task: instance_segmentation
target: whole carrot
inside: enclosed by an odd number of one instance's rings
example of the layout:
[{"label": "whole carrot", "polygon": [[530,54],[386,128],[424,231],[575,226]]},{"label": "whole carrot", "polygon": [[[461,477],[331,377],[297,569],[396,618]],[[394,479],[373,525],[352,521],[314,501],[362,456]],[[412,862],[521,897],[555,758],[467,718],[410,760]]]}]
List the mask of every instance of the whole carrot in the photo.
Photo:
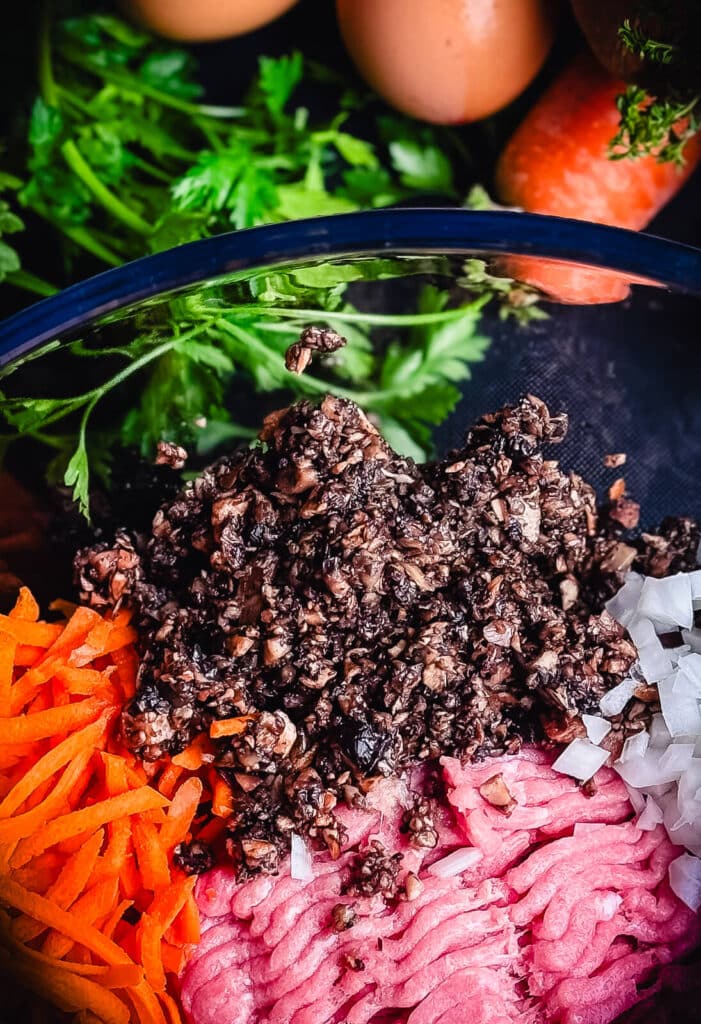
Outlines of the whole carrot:
[{"label": "whole carrot", "polygon": [[[685,167],[658,162],[654,156],[611,160],[610,143],[617,130],[619,116],[615,101],[626,85],[608,75],[588,53],[577,58],[557,79],[534,106],[505,147],[498,163],[496,175],[497,192],[502,202],[531,212],[596,222],[636,230],[644,228],[685,182],[701,158],[701,140],[698,136],[687,145]],[[617,301],[628,295],[629,283],[618,275],[520,259],[509,259],[509,273],[566,302],[591,303]]]}]

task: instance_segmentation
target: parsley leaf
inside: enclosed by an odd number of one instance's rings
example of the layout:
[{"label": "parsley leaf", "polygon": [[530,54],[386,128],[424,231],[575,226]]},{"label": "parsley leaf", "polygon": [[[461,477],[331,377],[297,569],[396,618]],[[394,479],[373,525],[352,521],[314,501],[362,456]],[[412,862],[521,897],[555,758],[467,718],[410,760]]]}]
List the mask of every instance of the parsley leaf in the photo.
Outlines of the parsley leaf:
[{"label": "parsley leaf", "polygon": [[19,271],[21,264],[20,258],[16,250],[3,239],[4,236],[22,231],[24,227],[24,223],[10,208],[9,204],[5,200],[0,200],[0,283],[10,274]]},{"label": "parsley leaf", "polygon": [[661,163],[671,162],[681,166],[685,163],[684,148],[689,141],[701,128],[701,97],[697,95],[690,96],[673,91],[667,97],[661,98],[649,95],[646,90],[636,85],[629,85],[624,92],[617,97],[616,102],[620,116],[619,130],[609,144],[609,158],[615,160],[652,155]]},{"label": "parsley leaf", "polygon": [[626,18],[618,31],[618,36],[628,50],[636,54],[642,59],[647,59],[655,63],[666,64],[672,63],[679,48],[673,44],[660,42],[650,38],[639,26],[632,25],[630,19]]},{"label": "parsley leaf", "polygon": [[388,144],[393,167],[398,171],[400,182],[410,188],[445,194],[454,194],[454,190],[451,164],[443,152],[436,145],[422,146],[417,142],[406,140],[397,140]]},{"label": "parsley leaf", "polygon": [[303,59],[300,52],[296,51],[290,55],[276,59],[263,57],[259,61],[259,77],[257,88],[261,95],[266,106],[273,117],[278,117],[288,102],[295,88],[302,78],[303,68]]}]

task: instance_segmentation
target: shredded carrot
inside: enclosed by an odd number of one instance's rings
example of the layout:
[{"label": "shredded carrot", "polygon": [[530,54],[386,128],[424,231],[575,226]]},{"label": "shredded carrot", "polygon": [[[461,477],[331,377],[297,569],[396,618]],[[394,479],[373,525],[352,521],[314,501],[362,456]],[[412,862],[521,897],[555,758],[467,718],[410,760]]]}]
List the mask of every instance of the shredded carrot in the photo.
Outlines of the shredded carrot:
[{"label": "shredded carrot", "polygon": [[162,960],[164,971],[178,976],[182,969],[187,958],[184,950],[165,941],[161,945],[160,955]]},{"label": "shredded carrot", "polygon": [[209,755],[214,753],[214,748],[207,734],[201,734],[184,750],[180,754],[176,755],[172,758],[172,763],[178,766],[191,771],[195,771],[201,768],[206,762],[205,758]]},{"label": "shredded carrot", "polygon": [[131,851],[131,825],[128,818],[122,818],[108,824],[109,839],[105,850],[95,866],[94,873],[96,878],[113,875],[117,876],[121,874]]},{"label": "shredded carrot", "polygon": [[167,854],[161,843],[158,831],[154,825],[143,818],[135,821],[132,826],[134,846],[143,885],[146,889],[155,890],[166,888],[170,885],[171,880]]},{"label": "shredded carrot", "polygon": [[212,792],[212,813],[216,816],[222,818],[230,818],[233,812],[233,797],[231,788],[222,777],[218,776],[211,780]]},{"label": "shredded carrot", "polygon": [[[13,878],[20,884],[33,891],[45,893],[56,881],[61,868],[61,859],[54,851],[50,851],[38,858],[25,867],[13,873]],[[3,870],[9,870],[9,855],[7,861],[3,866]],[[11,845],[5,848],[12,852],[15,847]]]},{"label": "shredded carrot", "polygon": [[117,927],[122,921],[126,912],[133,906],[133,901],[124,899],[120,902],[107,919],[102,927],[102,931],[105,936],[111,939]]},{"label": "shredded carrot", "polygon": [[89,979],[64,970],[57,970],[44,966],[35,966],[25,962],[5,964],[0,960],[0,970],[6,973],[9,981],[18,982],[34,994],[49,1000],[60,1009],[69,1012],[88,1010],[92,1012],[105,1024],[129,1024],[130,1016],[128,1008],[118,996],[102,986]]},{"label": "shredded carrot", "polygon": [[[99,830],[71,857],[66,860],[56,880],[46,891],[46,897],[52,899],[59,908],[68,909],[84,890],[87,881],[90,877],[95,866],[103,839],[104,831]],[[30,941],[36,937],[44,930],[41,924],[28,918],[19,918],[13,924],[12,933],[15,938],[24,942]]]},{"label": "shredded carrot", "polygon": [[134,857],[128,857],[121,866],[119,876],[122,889],[125,896],[131,899],[137,897],[141,889],[141,880]]},{"label": "shredded carrot", "polygon": [[141,959],[146,973],[146,978],[156,992],[163,991],[165,987],[165,975],[160,950],[162,936],[177,915],[194,887],[195,879],[190,878],[172,885],[169,890],[157,893],[147,913],[143,915],[139,926]]},{"label": "shredded carrot", "polygon": [[158,994],[158,996],[164,1006],[168,1020],[168,1024],[182,1024],[182,1020],[177,1003],[167,992],[162,992]]},{"label": "shredded carrot", "polygon": [[0,615],[0,630],[10,635],[19,643],[46,648],[50,647],[63,631],[63,627],[59,623],[31,622],[16,618],[12,618],[8,615]]},{"label": "shredded carrot", "polygon": [[163,795],[169,798],[173,797],[173,792],[185,769],[170,762],[165,768],[158,779],[157,788]]},{"label": "shredded carrot", "polygon": [[50,847],[67,839],[100,827],[108,822],[127,815],[133,815],[162,806],[169,801],[148,785],[123,794],[57,817],[37,833],[21,841],[11,862],[13,866],[20,867],[32,858]]},{"label": "shredded carrot", "polygon": [[27,587],[21,586],[15,605],[8,615],[12,618],[24,620],[28,622],[37,622],[39,615],[39,606],[31,592]]},{"label": "shredded carrot", "polygon": [[198,841],[207,844],[211,844],[222,835],[226,827],[226,819],[213,817],[208,823],[198,830],[197,835]]},{"label": "shredded carrot", "polygon": [[[171,987],[199,933],[199,918],[193,895],[194,882],[173,865],[176,845],[197,834],[195,818],[203,796],[203,782],[192,773],[212,763],[214,748],[208,735],[201,735],[177,760],[142,763],[124,746],[119,723],[121,707],[135,692],[139,664],[128,610],[103,618],[91,609],[61,605],[66,620],[60,623],[39,622],[39,608],[29,591],[22,591],[11,614],[0,617],[0,973],[33,991],[60,1010],[73,1014],[74,1024],[183,1024]],[[217,806],[222,813],[231,805],[231,792],[219,785]]]},{"label": "shredded carrot", "polygon": [[11,693],[17,645],[16,640],[7,633],[0,632],[0,716],[5,717],[9,715],[11,706]]},{"label": "shredded carrot", "polygon": [[[92,753],[88,750],[79,754],[65,769],[59,781],[43,801],[31,810],[0,821],[0,843],[10,843],[40,834],[37,830],[41,830],[51,818],[68,808],[68,796],[76,790],[82,779],[84,784],[90,780],[84,776]],[[44,852],[46,848],[38,849],[36,854]],[[22,866],[19,862],[16,866]]]},{"label": "shredded carrot", "polygon": [[0,735],[4,744],[26,743],[62,734],[95,720],[105,708],[105,702],[97,698],[89,698],[80,702],[60,707],[52,707],[19,717],[8,718],[0,720]]},{"label": "shredded carrot", "polygon": [[106,791],[109,796],[118,796],[125,792],[130,788],[127,780],[127,767],[123,758],[118,755],[107,752],[102,752],[101,757],[103,763],[105,776],[105,785]]},{"label": "shredded carrot", "polygon": [[173,848],[186,840],[195,814],[201,800],[203,788],[201,782],[198,778],[192,777],[185,780],[179,787],[173,796],[168,812],[167,821],[161,828],[159,837],[162,845],[166,848]]},{"label": "shredded carrot", "polygon": [[255,717],[251,715],[244,715],[236,717],[213,721],[210,727],[209,734],[212,739],[216,739],[239,734],[245,731],[248,723]]},{"label": "shredded carrot", "polygon": [[[104,920],[113,912],[118,902],[118,879],[113,878],[103,880],[82,894],[73,904],[70,909],[72,914],[79,918],[83,922],[91,925]],[[42,945],[41,951],[46,955],[61,958],[66,956],[74,945],[73,940],[53,930],[47,936]]]},{"label": "shredded carrot", "polygon": [[117,670],[117,675],[126,700],[135,695],[136,690],[136,683],[139,664],[138,656],[133,646],[129,645],[112,652],[111,658]]},{"label": "shredded carrot", "polygon": [[108,964],[115,965],[131,962],[122,949],[110,940],[106,939],[99,930],[85,923],[69,912],[61,909],[52,901],[41,895],[28,891],[8,877],[0,875],[0,902],[58,931],[89,949]]},{"label": "shredded carrot", "polygon": [[107,988],[124,988],[138,985],[143,979],[143,968],[136,964],[131,963],[111,966],[96,964],[89,962],[82,963],[75,960],[65,960],[49,957],[40,951],[24,946],[6,933],[6,925],[0,938],[0,951],[5,944],[15,956],[18,952],[24,957],[35,963],[56,969],[70,971],[80,976],[96,978]]},{"label": "shredded carrot", "polygon": [[124,627],[112,627],[109,631],[108,635],[99,637],[99,647],[90,642],[91,633],[83,645],[70,653],[69,664],[78,667],[86,665],[98,658],[119,649],[127,644],[133,643],[137,638],[136,632],[132,627],[126,626]]},{"label": "shredded carrot", "polygon": [[67,694],[88,695],[94,694],[105,687],[105,673],[85,667],[79,668],[74,668],[70,666],[58,666],[55,671],[55,678],[64,687]]},{"label": "shredded carrot", "polygon": [[30,667],[34,665],[44,653],[44,648],[25,644],[18,644],[15,656],[15,666],[19,668]]},{"label": "shredded carrot", "polygon": [[86,750],[91,751],[96,747],[104,733],[109,720],[114,717],[114,711],[107,710],[94,722],[67,737],[33,764],[0,804],[0,818],[8,817],[15,812],[41,783],[52,778],[63,766],[73,760]]},{"label": "shredded carrot", "polygon": [[174,942],[179,946],[186,946],[198,943],[200,939],[200,922],[199,913],[193,896],[190,896],[184,904],[180,912],[168,930],[165,937],[170,942]]}]

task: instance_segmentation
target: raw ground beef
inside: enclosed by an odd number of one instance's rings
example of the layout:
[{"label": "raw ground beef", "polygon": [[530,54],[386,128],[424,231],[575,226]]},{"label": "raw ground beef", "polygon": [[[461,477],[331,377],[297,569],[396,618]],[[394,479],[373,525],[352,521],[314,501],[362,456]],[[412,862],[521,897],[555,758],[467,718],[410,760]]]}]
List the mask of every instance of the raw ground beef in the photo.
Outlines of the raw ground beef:
[{"label": "raw ground beef", "polygon": [[[442,780],[448,800],[436,801],[432,818],[439,839],[433,849],[412,845],[405,823],[414,799],[402,781],[383,780],[371,791],[368,811],[338,808],[349,837],[346,849],[335,862],[326,851],[313,853],[313,877],[307,881],[292,880],[288,861],[277,877],[262,875],[238,884],[230,867],[218,867],[200,878],[197,891],[204,934],[182,977],[182,1004],[192,1024],[467,1024],[541,1024],[607,1024],[635,1006],[635,1024],[660,1020],[654,997],[665,986],[679,993],[694,982],[694,968],[668,967],[694,949],[701,935],[698,918],[670,891],[666,867],[678,853],[661,826],[645,832],[635,826],[625,786],[610,768],[597,773],[595,793],[588,797],[572,780],[551,770],[552,755],[527,747],[521,754],[466,767],[450,757],[442,760]],[[356,896],[348,889],[360,857],[374,839],[387,851],[403,853],[398,876],[400,897]],[[447,855],[470,846],[472,864],[460,874],[442,877]],[[412,776],[412,789],[435,792],[435,781],[425,770]]]}]

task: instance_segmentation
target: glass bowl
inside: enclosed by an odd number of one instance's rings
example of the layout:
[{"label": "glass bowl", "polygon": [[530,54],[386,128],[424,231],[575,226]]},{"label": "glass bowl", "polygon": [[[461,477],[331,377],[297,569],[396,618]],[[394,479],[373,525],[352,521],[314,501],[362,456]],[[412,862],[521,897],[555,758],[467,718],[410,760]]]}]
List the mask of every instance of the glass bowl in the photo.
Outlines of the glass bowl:
[{"label": "glass bowl", "polygon": [[[701,460],[697,439],[701,431],[699,316],[701,312],[701,251],[657,238],[593,224],[518,213],[431,209],[368,212],[255,228],[185,245],[100,274],[30,307],[0,324],[1,389],[4,396],[75,394],[93,382],[101,361],[70,357],[69,343],[80,338],[84,348],[118,347],[138,334],[147,336],[152,347],[171,341],[174,318],[183,334],[197,325],[205,312],[220,315],[235,325],[254,319],[269,339],[279,338],[273,357],[281,366],[283,350],[303,323],[327,322],[348,334],[371,314],[379,323],[379,344],[412,342],[401,315],[415,310],[419,292],[428,282],[450,290],[452,306],[464,303],[476,292],[467,280],[484,266],[497,275],[509,274],[543,286],[569,301],[542,301],[548,319],[533,319],[523,327],[493,301],[482,311],[478,332],[490,341],[465,378],[457,381],[461,399],[433,432],[438,453],[459,444],[467,428],[480,415],[531,392],[570,416],[570,433],[556,456],[604,490],[616,475],[603,466],[603,455],[625,451],[627,489],[642,504],[642,526],[659,522],[665,515],[701,513]],[[249,374],[236,378],[225,399],[255,427],[268,409],[290,398],[282,392],[257,396]],[[114,417],[146,379],[135,374],[110,399],[102,416]],[[351,320],[329,314],[329,282],[335,282],[357,312]],[[621,302],[577,303],[577,292],[600,299],[628,294]],[[360,386],[370,413],[374,404],[372,394]],[[333,371],[313,370],[334,384]],[[245,348],[251,340],[242,334],[237,343]],[[119,366],[117,353],[110,364],[111,373]]]},{"label": "glass bowl", "polygon": [[[513,213],[421,209],[374,212],[257,228],[186,245],[101,274],[33,306],[0,324],[0,393],[16,421],[23,395],[55,397],[87,394],[107,376],[122,373],[122,380],[94,410],[91,456],[100,463],[100,431],[121,424],[158,368],[157,361],[196,341],[200,373],[218,374],[223,356],[247,371],[233,375],[221,397],[240,427],[233,428],[202,411],[180,425],[201,465],[227,446],[253,436],[265,413],[288,402],[294,389],[315,396],[329,388],[358,397],[395,445],[422,457],[458,446],[474,419],[530,392],[569,416],[569,433],[552,456],[593,483],[602,498],[617,478],[624,476],[629,493],[642,505],[641,528],[656,526],[666,515],[701,515],[701,344],[701,251],[667,241],[591,224]],[[303,326],[319,323],[331,326],[349,338],[345,356],[313,361],[310,377],[294,378],[283,371],[284,350]],[[32,553],[16,569],[44,600],[70,595],[67,570],[76,536],[70,535],[45,558]],[[40,497],[48,455],[39,430],[8,453],[9,470]],[[368,375],[368,348],[368,327],[380,359],[404,346],[405,386],[399,373],[388,383],[381,374]],[[430,359],[443,392],[416,394],[415,375],[428,373]],[[78,431],[85,402],[61,423]],[[159,393],[165,405],[179,399],[175,384]],[[153,456],[154,437],[142,436],[142,455]],[[526,283],[515,289],[503,281],[506,274]],[[394,405],[387,414],[386,389],[393,388]],[[138,351],[124,352],[134,338],[142,338]],[[485,280],[497,296],[486,304]],[[621,452],[628,460],[607,460],[603,457]],[[545,288],[551,295],[539,298],[533,286]]]}]

